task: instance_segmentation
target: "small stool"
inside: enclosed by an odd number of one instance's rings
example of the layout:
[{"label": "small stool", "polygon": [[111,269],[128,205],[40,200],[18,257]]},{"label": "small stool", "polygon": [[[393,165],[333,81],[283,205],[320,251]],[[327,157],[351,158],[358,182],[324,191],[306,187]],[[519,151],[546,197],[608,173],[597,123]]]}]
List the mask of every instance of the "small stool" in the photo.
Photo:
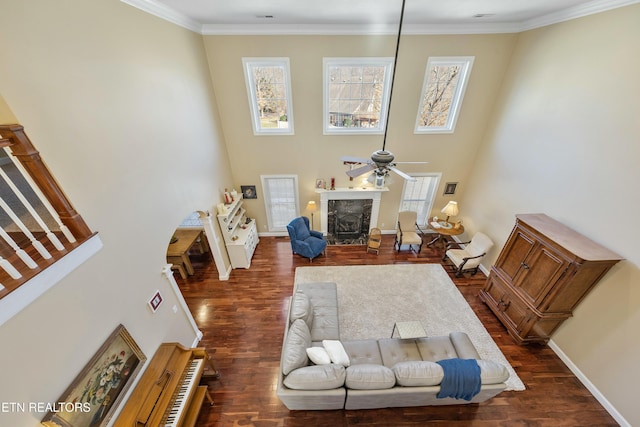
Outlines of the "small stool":
[{"label": "small stool", "polygon": [[371,250],[376,252],[376,254],[378,254],[381,243],[381,230],[378,228],[371,228],[368,241],[367,252]]}]

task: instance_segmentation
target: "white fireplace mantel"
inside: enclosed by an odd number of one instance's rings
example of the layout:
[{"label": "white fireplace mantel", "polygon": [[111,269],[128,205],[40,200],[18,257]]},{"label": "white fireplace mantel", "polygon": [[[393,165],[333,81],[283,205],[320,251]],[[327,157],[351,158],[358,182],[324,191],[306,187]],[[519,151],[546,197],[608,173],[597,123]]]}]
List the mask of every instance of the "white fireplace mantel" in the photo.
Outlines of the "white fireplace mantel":
[{"label": "white fireplace mantel", "polygon": [[320,194],[320,204],[321,232],[326,236],[328,228],[328,200],[345,200],[368,199],[372,199],[372,209],[371,214],[370,229],[376,227],[378,218],[381,198],[383,192],[389,191],[387,187],[381,188],[365,187],[367,188],[337,188],[334,190],[316,189],[315,191]]}]

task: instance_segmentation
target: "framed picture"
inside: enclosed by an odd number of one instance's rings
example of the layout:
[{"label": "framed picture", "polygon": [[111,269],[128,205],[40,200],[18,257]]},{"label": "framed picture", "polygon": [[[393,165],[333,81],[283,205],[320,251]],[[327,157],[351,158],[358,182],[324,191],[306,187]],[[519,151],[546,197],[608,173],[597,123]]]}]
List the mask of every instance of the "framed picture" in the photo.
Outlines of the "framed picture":
[{"label": "framed picture", "polygon": [[241,190],[243,194],[243,198],[246,199],[257,199],[256,185],[241,185]]},{"label": "framed picture", "polygon": [[315,189],[324,189],[325,187],[325,183],[323,179],[316,179]]},{"label": "framed picture", "polygon": [[123,325],[119,325],[104,343],[70,385],[55,403],[53,407],[43,419],[42,424],[46,426],[83,427],[106,426],[125,393],[140,370],[146,358],[138,346]]},{"label": "framed picture", "polygon": [[451,195],[455,194],[458,182],[449,182],[445,184],[444,195]]}]

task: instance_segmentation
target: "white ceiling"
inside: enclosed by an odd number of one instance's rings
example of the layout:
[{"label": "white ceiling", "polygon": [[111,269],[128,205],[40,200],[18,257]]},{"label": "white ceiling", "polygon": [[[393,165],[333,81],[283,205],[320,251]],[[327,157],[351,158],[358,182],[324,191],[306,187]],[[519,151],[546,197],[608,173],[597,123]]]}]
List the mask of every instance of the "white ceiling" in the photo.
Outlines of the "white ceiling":
[{"label": "white ceiling", "polygon": [[[402,0],[324,0],[320,2],[306,0],[120,0],[126,3],[202,34],[353,34],[392,33],[397,32]],[[518,32],[639,2],[640,0],[406,0],[403,32],[429,34]]]}]

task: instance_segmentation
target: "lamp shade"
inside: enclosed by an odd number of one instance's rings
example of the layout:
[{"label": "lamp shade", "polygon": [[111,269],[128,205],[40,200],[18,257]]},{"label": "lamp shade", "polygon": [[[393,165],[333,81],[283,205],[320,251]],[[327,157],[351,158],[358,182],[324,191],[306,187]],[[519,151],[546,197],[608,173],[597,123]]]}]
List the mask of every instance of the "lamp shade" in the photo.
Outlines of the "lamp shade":
[{"label": "lamp shade", "polygon": [[449,201],[445,207],[440,211],[448,216],[455,216],[459,214],[459,212],[458,205],[456,201]]},{"label": "lamp shade", "polygon": [[308,212],[313,212],[317,211],[317,205],[315,201],[309,201],[307,204],[306,208]]}]

